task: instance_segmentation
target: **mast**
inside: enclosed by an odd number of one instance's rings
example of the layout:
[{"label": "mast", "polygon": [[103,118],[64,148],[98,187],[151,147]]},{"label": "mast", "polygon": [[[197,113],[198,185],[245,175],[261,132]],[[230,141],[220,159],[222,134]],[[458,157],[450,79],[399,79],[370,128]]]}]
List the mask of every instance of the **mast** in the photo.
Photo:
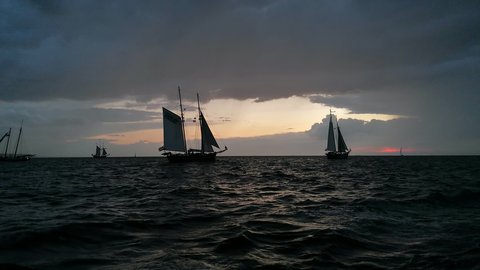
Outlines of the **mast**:
[{"label": "mast", "polygon": [[11,134],[11,129],[10,127],[8,134],[7,142],[5,151],[4,155],[5,159],[7,157],[7,153],[9,145],[9,142]]},{"label": "mast", "polygon": [[[197,99],[198,113],[198,117],[201,130],[202,128],[202,124],[203,118],[201,113],[199,99],[199,95],[197,91]],[[199,133],[201,133],[200,137],[201,135],[201,153],[204,153],[204,147],[203,138],[204,140],[202,132]]]},{"label": "mast", "polygon": [[185,144],[185,148],[184,150],[185,154],[187,152],[186,141],[185,129],[184,122],[184,116],[182,102],[181,97],[181,93],[180,86],[178,86],[178,91],[180,103],[181,119],[182,128],[182,132],[183,140]]},{"label": "mast", "polygon": [[23,125],[23,121],[22,119],[21,126],[19,132],[19,134],[17,140],[16,146],[14,154],[14,158],[16,158],[18,148],[22,132]]},{"label": "mast", "polygon": [[334,133],[334,129],[332,121],[332,112],[330,109],[330,115],[329,126],[328,135],[327,146],[326,151],[335,152],[336,150],[335,137]]}]

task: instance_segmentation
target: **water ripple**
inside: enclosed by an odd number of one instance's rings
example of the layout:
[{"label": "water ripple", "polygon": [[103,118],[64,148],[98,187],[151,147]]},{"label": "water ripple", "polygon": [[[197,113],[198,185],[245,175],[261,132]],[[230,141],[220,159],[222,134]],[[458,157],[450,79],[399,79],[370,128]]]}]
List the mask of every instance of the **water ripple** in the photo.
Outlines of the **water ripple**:
[{"label": "water ripple", "polygon": [[329,269],[365,268],[370,269],[478,269],[480,258],[480,157],[354,157],[345,161],[330,161],[322,157],[220,157],[216,163],[200,164],[169,164],[162,158],[113,158],[104,160],[82,159],[35,159],[25,164],[0,164],[0,269]]}]

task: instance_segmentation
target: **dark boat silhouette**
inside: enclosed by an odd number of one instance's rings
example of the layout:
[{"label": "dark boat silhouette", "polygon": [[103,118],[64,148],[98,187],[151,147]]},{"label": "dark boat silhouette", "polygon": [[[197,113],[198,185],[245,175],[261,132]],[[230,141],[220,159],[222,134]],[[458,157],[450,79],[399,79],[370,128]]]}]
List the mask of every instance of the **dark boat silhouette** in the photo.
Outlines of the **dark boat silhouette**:
[{"label": "dark boat silhouette", "polygon": [[17,141],[15,145],[15,149],[13,153],[8,153],[9,146],[11,134],[12,129],[10,127],[9,131],[4,134],[0,139],[0,143],[5,139],[7,139],[6,143],[5,150],[2,156],[0,156],[0,161],[9,162],[29,161],[31,158],[36,155],[30,154],[22,154],[18,153],[18,148],[20,143],[23,127],[23,120],[22,123],[20,127],[18,136]]},{"label": "dark boat silhouette", "polygon": [[180,116],[165,108],[163,108],[163,122],[164,142],[164,146],[160,147],[158,151],[163,151],[163,155],[165,155],[170,162],[188,162],[215,161],[216,155],[227,150],[227,147],[220,151],[214,151],[213,147],[220,148],[214,136],[209,127],[200,107],[199,96],[197,92],[198,118],[201,131],[201,149],[187,149],[185,132],[183,108],[182,104],[180,87],[178,87],[179,98],[180,102]]},{"label": "dark boat silhouette", "polygon": [[107,153],[107,152],[105,147],[99,147],[97,144],[96,149],[96,153],[91,155],[93,156],[92,157],[96,159],[103,158],[105,158],[109,156],[111,154]]},{"label": "dark boat silhouette", "polygon": [[330,111],[329,129],[328,132],[327,148],[325,149],[327,158],[330,159],[347,159],[349,154],[352,151],[347,146],[341,132],[337,120],[337,128],[336,128],[338,135],[338,149],[335,142],[334,125],[333,127],[332,116],[332,112]]}]

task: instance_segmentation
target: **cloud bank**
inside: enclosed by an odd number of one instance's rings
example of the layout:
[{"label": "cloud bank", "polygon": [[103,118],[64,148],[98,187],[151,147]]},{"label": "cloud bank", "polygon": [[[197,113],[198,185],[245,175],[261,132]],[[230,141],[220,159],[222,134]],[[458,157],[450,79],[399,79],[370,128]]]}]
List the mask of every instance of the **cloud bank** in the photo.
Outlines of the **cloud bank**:
[{"label": "cloud bank", "polygon": [[[354,144],[368,145],[387,137],[401,145],[406,138],[416,137],[414,145],[446,152],[480,153],[480,95],[478,89],[480,82],[480,6],[477,1],[307,1],[129,1],[50,1],[6,0],[0,2],[0,125],[3,130],[25,118],[47,138],[49,132],[62,135],[60,139],[152,128],[158,128],[157,115],[134,107],[111,110],[95,108],[99,104],[128,97],[142,104],[158,98],[167,101],[176,99],[176,88],[178,84],[187,89],[201,92],[203,101],[227,98],[263,101],[295,96],[308,96],[311,101],[335,108],[345,108],[355,113],[374,113],[400,115],[409,117],[393,121],[363,123],[358,120],[345,120],[345,129],[354,131]],[[60,101],[65,105],[49,108]],[[83,104],[77,108],[69,107],[74,103]],[[293,149],[285,149],[285,154],[292,153]]]}]

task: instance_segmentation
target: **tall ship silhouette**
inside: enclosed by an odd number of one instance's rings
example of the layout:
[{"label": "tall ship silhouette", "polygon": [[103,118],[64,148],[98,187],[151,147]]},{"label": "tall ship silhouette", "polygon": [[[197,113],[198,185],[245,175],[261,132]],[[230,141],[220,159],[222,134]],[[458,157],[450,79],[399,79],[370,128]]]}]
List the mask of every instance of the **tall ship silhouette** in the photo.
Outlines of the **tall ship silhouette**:
[{"label": "tall ship silhouette", "polygon": [[105,158],[109,156],[111,154],[107,153],[106,148],[102,146],[103,147],[99,147],[97,144],[96,149],[96,150],[95,154],[92,154],[92,157],[96,159],[103,158]]},{"label": "tall ship silhouette", "polygon": [[220,148],[206,120],[200,107],[199,94],[197,93],[198,116],[201,133],[201,149],[187,149],[187,145],[186,140],[183,108],[180,87],[178,87],[178,91],[180,103],[180,116],[169,110],[163,107],[163,122],[164,144],[160,149],[170,162],[183,162],[206,161],[215,161],[216,155],[226,151],[227,147],[225,146],[223,150],[215,151],[213,147]]},{"label": "tall ship silhouette", "polygon": [[[328,134],[327,144],[327,148],[325,149],[327,158],[330,159],[347,159],[349,154],[352,151],[347,146],[344,139],[337,121],[336,120],[337,126],[338,127],[334,128],[334,127],[332,119],[332,113],[330,109],[330,114]],[[335,129],[337,129],[338,147],[335,141]]]},{"label": "tall ship silhouette", "polygon": [[23,127],[23,120],[22,123],[20,127],[17,139],[13,153],[8,153],[10,143],[10,139],[12,135],[12,130],[10,127],[9,131],[4,134],[0,139],[0,144],[5,140],[6,140],[5,149],[2,156],[1,154],[0,157],[0,161],[12,162],[21,161],[27,161],[31,159],[31,158],[36,155],[30,154],[24,154],[18,153],[19,145],[20,145]]}]

